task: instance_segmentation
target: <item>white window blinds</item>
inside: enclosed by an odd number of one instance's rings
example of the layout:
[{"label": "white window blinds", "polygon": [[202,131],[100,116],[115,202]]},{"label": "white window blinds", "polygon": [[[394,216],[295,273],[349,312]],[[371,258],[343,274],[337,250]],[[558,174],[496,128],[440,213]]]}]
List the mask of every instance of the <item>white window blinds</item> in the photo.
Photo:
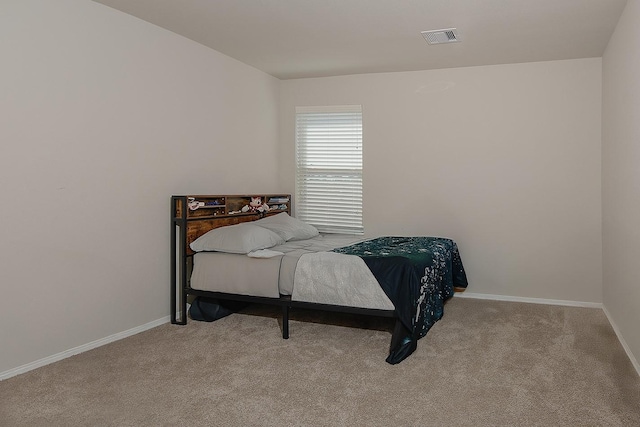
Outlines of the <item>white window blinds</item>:
[{"label": "white window blinds", "polygon": [[360,105],[352,106],[296,107],[296,217],[315,226],[320,232],[329,233],[363,234],[362,211],[362,110]]}]

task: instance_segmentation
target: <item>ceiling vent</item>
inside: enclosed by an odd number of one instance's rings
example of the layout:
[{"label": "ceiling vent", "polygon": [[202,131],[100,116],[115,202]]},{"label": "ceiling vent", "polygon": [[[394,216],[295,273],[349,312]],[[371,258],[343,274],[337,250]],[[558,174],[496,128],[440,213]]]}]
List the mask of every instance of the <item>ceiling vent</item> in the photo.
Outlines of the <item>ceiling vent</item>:
[{"label": "ceiling vent", "polygon": [[425,31],[421,32],[421,33],[429,45],[459,42],[458,33],[456,28],[448,28],[450,29],[445,29]]}]

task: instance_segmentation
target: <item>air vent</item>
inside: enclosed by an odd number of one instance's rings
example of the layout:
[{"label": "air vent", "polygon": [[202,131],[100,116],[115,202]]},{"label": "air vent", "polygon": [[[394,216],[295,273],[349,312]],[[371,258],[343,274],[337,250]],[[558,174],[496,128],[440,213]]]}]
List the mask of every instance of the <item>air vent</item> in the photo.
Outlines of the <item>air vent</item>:
[{"label": "air vent", "polygon": [[434,30],[420,32],[426,40],[430,45],[439,44],[459,42],[458,34],[456,28],[450,28],[448,29]]}]

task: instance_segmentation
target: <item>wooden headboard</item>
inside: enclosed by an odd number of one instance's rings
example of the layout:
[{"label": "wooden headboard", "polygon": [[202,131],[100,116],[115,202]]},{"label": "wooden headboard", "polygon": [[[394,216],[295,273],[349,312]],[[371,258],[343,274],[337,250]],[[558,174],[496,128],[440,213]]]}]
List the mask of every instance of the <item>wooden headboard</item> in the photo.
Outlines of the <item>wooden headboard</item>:
[{"label": "wooden headboard", "polygon": [[[215,228],[257,220],[265,216],[273,215],[283,212],[291,214],[291,194],[268,194],[262,193],[250,195],[194,195],[172,196],[172,227],[180,229],[180,246],[186,256],[194,253],[189,246],[191,242],[207,232]],[[259,197],[262,205],[258,207],[252,205],[251,201],[255,199]],[[173,245],[177,244],[174,237]]]}]

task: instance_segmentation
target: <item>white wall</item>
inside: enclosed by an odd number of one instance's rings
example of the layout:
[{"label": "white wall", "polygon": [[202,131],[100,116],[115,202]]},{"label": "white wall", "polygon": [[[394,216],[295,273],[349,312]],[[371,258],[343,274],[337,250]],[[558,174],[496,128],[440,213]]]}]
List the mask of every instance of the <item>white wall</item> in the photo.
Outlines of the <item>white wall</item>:
[{"label": "white wall", "polygon": [[469,292],[519,297],[530,297],[588,302],[602,302],[601,219],[601,58],[590,59],[382,74],[372,74],[283,81],[281,95],[281,185],[293,192],[294,158],[294,108],[298,105],[362,104],[364,133],[364,219],[366,233],[399,234],[419,234],[449,236],[457,241],[470,281]]},{"label": "white wall", "polygon": [[640,0],[629,0],[603,57],[603,130],[602,135],[603,155],[603,212],[604,306],[636,361],[636,369],[640,369],[637,363],[640,359],[640,270],[638,266],[640,258],[640,50]]},{"label": "white wall", "polygon": [[169,315],[170,195],[189,193],[235,193],[277,191],[278,102],[279,80],[191,41],[94,2],[83,0],[3,0],[0,4],[0,196],[2,200],[0,251],[0,373]]}]

